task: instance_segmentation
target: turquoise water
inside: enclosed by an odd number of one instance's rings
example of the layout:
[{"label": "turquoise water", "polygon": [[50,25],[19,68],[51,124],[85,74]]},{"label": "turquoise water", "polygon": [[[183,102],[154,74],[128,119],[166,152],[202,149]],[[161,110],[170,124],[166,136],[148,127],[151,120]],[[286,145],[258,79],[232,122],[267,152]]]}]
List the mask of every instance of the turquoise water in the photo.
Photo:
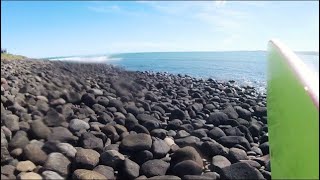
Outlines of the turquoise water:
[{"label": "turquoise water", "polygon": [[[105,62],[117,66],[123,67],[128,70],[137,71],[142,71],[165,72],[175,74],[184,74],[199,78],[211,78],[222,81],[229,80],[234,80],[241,85],[248,85],[256,87],[260,92],[265,92],[267,75],[267,53],[264,51],[229,51],[227,52],[165,52],[143,53],[127,53],[108,55],[100,55],[76,57],[55,58],[51,60],[71,60],[85,62]],[[305,63],[315,72],[319,75],[319,55],[314,55],[298,54]]]}]

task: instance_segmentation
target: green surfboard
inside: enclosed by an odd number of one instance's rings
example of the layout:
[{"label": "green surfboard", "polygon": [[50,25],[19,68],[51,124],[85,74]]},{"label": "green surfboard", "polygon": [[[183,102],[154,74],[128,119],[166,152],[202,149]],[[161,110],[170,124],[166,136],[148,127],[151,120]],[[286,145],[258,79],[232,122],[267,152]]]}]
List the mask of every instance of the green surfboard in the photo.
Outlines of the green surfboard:
[{"label": "green surfboard", "polygon": [[278,40],[271,40],[268,45],[268,78],[267,97],[268,119],[269,136],[271,163],[271,169],[272,179],[319,179],[319,79],[312,74],[312,73],[295,53]]}]

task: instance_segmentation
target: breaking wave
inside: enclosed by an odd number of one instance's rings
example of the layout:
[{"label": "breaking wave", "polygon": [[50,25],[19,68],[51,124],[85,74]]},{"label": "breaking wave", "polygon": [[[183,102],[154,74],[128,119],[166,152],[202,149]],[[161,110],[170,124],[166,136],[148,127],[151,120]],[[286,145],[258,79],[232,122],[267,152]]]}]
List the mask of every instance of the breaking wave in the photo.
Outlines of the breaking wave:
[{"label": "breaking wave", "polygon": [[78,56],[66,57],[62,57],[48,58],[49,60],[56,61],[69,61],[74,62],[91,63],[102,63],[112,61],[118,61],[122,59],[123,58],[113,58],[109,56],[103,55],[101,56]]}]

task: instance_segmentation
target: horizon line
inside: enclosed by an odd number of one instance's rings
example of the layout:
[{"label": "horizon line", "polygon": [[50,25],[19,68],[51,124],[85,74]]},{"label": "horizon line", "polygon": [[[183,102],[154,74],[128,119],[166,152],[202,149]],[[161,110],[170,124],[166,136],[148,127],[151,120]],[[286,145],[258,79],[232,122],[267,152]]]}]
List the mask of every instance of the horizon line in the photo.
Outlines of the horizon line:
[{"label": "horizon line", "polygon": [[[129,54],[148,53],[196,53],[217,52],[255,52],[259,51],[263,52],[267,52],[267,50],[214,50],[210,51],[204,50],[206,51],[147,51],[123,52],[106,53],[88,54],[76,55],[56,56],[44,57],[40,57],[40,59],[44,59],[59,58],[63,57],[64,58],[71,57],[75,57],[96,56],[114,55],[121,54]],[[299,50],[297,51],[293,50],[293,52],[298,53],[302,53],[319,55],[319,51],[313,51],[307,50],[309,51],[303,51]]]}]

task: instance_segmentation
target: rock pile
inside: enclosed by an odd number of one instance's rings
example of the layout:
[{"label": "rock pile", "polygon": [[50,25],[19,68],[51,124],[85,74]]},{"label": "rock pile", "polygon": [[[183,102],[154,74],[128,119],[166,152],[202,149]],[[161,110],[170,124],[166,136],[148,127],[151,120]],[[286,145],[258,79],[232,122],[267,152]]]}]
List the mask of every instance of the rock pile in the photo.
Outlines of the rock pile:
[{"label": "rock pile", "polygon": [[187,76],[145,72],[131,72],[103,64],[79,64],[62,62],[38,61],[1,61],[1,179],[187,179],[271,179],[270,168],[266,102],[266,95],[258,94],[253,87],[240,87],[231,82],[218,82],[212,79],[203,80]]}]

